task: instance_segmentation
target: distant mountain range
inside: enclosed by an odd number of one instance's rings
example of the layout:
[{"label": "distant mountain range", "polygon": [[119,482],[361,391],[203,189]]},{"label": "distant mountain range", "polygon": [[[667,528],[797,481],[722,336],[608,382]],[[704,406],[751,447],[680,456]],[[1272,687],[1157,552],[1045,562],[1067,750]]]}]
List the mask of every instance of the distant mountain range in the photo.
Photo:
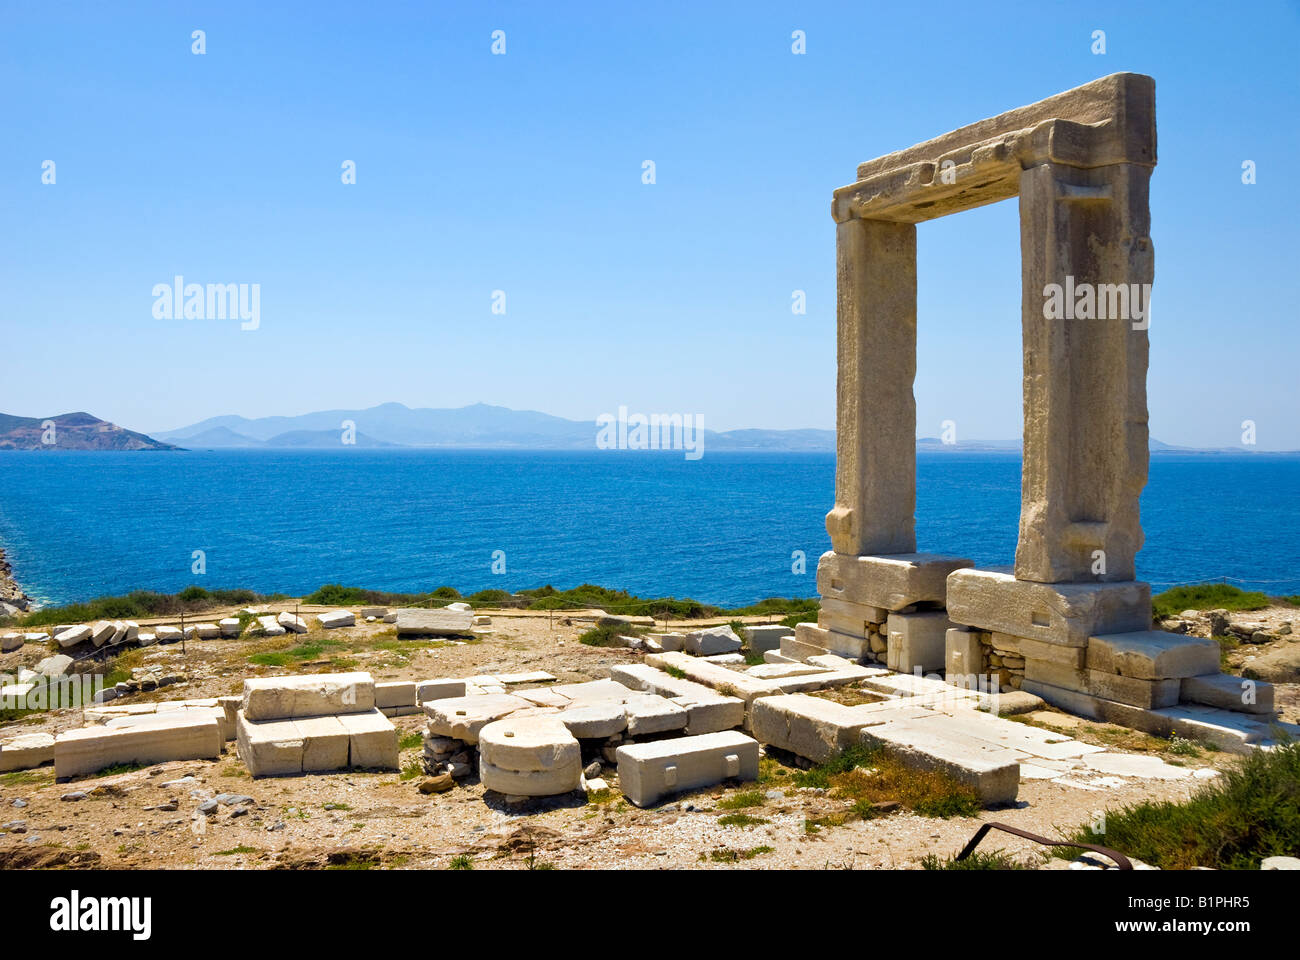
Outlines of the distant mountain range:
[{"label": "distant mountain range", "polygon": [[[593,449],[599,428],[595,421],[575,421],[534,411],[518,411],[482,403],[453,409],[409,408],[399,403],[388,403],[364,410],[330,410],[289,417],[280,416],[251,419],[238,416],[220,416],[156,435],[161,439],[193,449],[260,448],[339,448],[344,431],[351,423],[356,447],[411,447],[537,449]],[[722,432],[703,430],[703,448],[709,450],[834,451],[834,431],[813,429],[783,430],[746,429]]]},{"label": "distant mountain range", "polygon": [[[55,449],[75,450],[278,449],[340,449],[345,434],[356,448],[478,448],[536,450],[575,450],[595,448],[599,427],[596,421],[576,421],[533,411],[520,411],[481,403],[459,408],[411,408],[399,403],[388,403],[367,409],[322,411],[295,416],[277,416],[252,419],[234,415],[219,416],[150,437],[80,412],[45,418],[26,418],[0,414],[0,449],[50,449],[51,445],[41,443],[47,421],[54,422]],[[703,451],[835,452],[835,431],[818,429],[772,430],[744,429],[728,431],[703,430]],[[918,452],[1020,452],[1021,440],[942,442],[939,438],[917,438]],[[1243,448],[1200,449],[1174,446],[1151,439],[1151,453],[1241,453]]]},{"label": "distant mountain range", "polygon": [[0,450],[119,450],[124,451],[147,450],[175,450],[177,447],[97,418],[85,412],[76,412],[47,417],[22,417],[0,414]]}]

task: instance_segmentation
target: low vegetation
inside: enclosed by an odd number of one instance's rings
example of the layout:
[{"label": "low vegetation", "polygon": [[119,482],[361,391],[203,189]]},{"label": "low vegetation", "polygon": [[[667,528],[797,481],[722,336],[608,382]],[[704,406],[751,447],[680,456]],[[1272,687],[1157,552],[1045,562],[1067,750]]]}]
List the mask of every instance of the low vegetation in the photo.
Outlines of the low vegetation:
[{"label": "low vegetation", "polygon": [[1025,865],[1015,860],[999,849],[988,853],[975,851],[963,860],[958,860],[954,857],[941,858],[933,854],[926,855],[921,861],[922,869],[932,871],[993,870],[1019,870],[1026,869]]},{"label": "low vegetation", "polygon": [[167,594],[144,590],[134,591],[125,595],[100,597],[84,603],[42,608],[24,616],[21,622],[27,627],[106,620],[138,619],[204,612],[216,608],[277,601],[287,598],[280,594],[262,595],[249,590],[210,590],[197,586],[191,586],[176,594]]},{"label": "low vegetation", "polygon": [[1153,613],[1158,618],[1173,617],[1188,609],[1200,610],[1221,609],[1232,611],[1242,611],[1263,609],[1269,605],[1269,598],[1261,592],[1249,592],[1225,583],[1204,583],[1178,586],[1155,595],[1152,599]]},{"label": "low vegetation", "polygon": [[643,635],[647,630],[629,625],[607,624],[601,624],[581,634],[578,639],[579,643],[589,646],[618,648],[627,646],[621,638],[625,636],[636,637]]},{"label": "low vegetation", "polygon": [[852,819],[869,819],[890,812],[897,804],[922,816],[942,818],[976,815],[982,807],[975,791],[939,770],[923,770],[907,766],[884,750],[853,746],[831,759],[807,771],[795,771],[790,778],[795,786],[827,789],[831,797],[848,801],[848,809],[827,819],[825,825],[838,825]]},{"label": "low vegetation", "polygon": [[[1106,813],[1104,837],[1094,833],[1091,825],[1081,827],[1068,837],[1075,842],[1100,843],[1162,869],[1190,869],[1197,866],[1219,869],[1256,869],[1263,858],[1278,855],[1294,856],[1300,849],[1300,742],[1291,742],[1270,751],[1256,751],[1220,772],[1220,776],[1204,784],[1187,802],[1147,801]],[[1063,847],[1057,856],[1075,857],[1082,851]]]}]

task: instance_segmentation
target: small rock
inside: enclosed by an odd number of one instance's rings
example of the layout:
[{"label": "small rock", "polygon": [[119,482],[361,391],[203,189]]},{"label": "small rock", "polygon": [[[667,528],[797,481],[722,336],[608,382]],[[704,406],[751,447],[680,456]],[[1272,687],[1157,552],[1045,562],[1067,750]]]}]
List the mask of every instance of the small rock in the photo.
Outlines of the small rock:
[{"label": "small rock", "polygon": [[25,808],[28,804],[27,800],[20,798],[15,798],[11,803],[12,806],[18,808]]},{"label": "small rock", "polygon": [[785,797],[784,791],[777,789],[766,791],[765,797],[772,800],[781,799]]},{"label": "small rock", "polygon": [[274,824],[267,826],[266,829],[269,832],[281,831],[285,829],[286,825],[283,821],[279,821]]},{"label": "small rock", "polygon": [[584,776],[590,779],[599,778],[602,772],[602,764],[598,761],[593,761],[583,771]]},{"label": "small rock", "polygon": [[452,789],[455,785],[453,777],[448,772],[435,777],[427,778],[420,783],[418,788],[421,793],[425,795],[445,792]]},{"label": "small rock", "polygon": [[219,804],[217,800],[215,798],[206,800],[198,806],[198,812],[207,816],[215,815],[218,812]]},{"label": "small rock", "polygon": [[63,801],[73,802],[82,800],[87,797],[87,793],[84,791],[73,791],[62,795],[60,799]]},{"label": "small rock", "polygon": [[25,821],[18,820],[0,825],[0,829],[8,832],[17,834],[26,833],[27,829]]},{"label": "small rock", "polygon": [[230,817],[233,818],[246,815],[250,812],[247,807],[239,807],[230,812]]}]

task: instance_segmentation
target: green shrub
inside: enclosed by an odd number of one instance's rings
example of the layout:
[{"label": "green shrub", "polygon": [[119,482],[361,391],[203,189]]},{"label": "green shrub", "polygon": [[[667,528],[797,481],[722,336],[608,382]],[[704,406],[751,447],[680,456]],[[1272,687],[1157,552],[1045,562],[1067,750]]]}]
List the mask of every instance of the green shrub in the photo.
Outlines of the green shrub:
[{"label": "green shrub", "polygon": [[1247,592],[1226,583],[1201,583],[1203,584],[1176,586],[1152,597],[1153,613],[1158,618],[1175,616],[1187,609],[1204,610],[1215,609],[1238,610],[1255,610],[1267,607],[1269,603],[1267,596],[1259,592]]},{"label": "green shrub", "polygon": [[[1218,869],[1256,869],[1263,858],[1276,855],[1295,856],[1300,849],[1300,742],[1289,742],[1269,751],[1256,750],[1206,783],[1186,801],[1145,801],[1105,814],[1105,836],[1097,836],[1090,825],[1077,829],[1068,839],[1083,843],[1100,843],[1162,869],[1189,869],[1197,866]],[[1069,847],[1071,852],[1058,852],[1057,856],[1077,856],[1079,851]]]}]

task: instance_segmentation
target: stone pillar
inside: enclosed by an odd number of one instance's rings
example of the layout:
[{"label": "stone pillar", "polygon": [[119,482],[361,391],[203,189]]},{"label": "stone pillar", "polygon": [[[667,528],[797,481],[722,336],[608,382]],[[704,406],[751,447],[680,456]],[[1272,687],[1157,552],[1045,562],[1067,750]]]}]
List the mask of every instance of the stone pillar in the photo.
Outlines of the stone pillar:
[{"label": "stone pillar", "polygon": [[[1024,169],[1020,177],[1022,281],[1024,436],[1021,519],[1015,565],[1015,579],[1042,583],[1128,581],[1135,579],[1135,557],[1143,542],[1138,498],[1146,482],[1149,458],[1146,377],[1148,362],[1148,306],[1155,261],[1149,231],[1148,187],[1152,166],[1125,162],[1086,168],[1048,161]],[[1063,316],[1045,316],[1049,285],[1057,285]]]},{"label": "stone pillar", "polygon": [[825,520],[835,553],[848,556],[909,553],[915,550],[915,401],[913,392],[916,364],[916,225],[850,218],[837,223],[837,447],[835,505]]}]

